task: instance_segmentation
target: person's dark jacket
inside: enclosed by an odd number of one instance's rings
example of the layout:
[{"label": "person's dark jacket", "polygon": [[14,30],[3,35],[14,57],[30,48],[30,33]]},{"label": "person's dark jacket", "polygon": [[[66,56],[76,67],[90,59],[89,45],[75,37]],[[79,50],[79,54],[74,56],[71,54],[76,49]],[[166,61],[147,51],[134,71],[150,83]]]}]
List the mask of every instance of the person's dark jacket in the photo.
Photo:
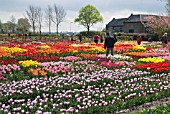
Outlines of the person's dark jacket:
[{"label": "person's dark jacket", "polygon": [[115,43],[117,42],[117,38],[114,36],[115,37],[110,36],[106,36],[105,39],[104,48],[113,48]]},{"label": "person's dark jacket", "polygon": [[80,33],[79,38],[79,40],[82,40],[82,35]]},{"label": "person's dark jacket", "polygon": [[161,39],[161,41],[165,43],[166,45],[168,43],[168,39],[167,36],[162,36]]}]

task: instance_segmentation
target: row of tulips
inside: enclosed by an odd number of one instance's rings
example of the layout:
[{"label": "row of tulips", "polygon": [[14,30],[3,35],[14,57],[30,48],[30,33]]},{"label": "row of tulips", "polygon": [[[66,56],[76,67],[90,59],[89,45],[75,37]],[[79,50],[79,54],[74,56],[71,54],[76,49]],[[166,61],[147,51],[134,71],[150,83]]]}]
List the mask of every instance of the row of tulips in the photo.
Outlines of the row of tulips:
[{"label": "row of tulips", "polygon": [[158,63],[153,63],[141,64],[133,66],[133,68],[142,69],[147,69],[152,71],[153,72],[159,72],[170,71],[170,62],[162,62]]},{"label": "row of tulips", "polygon": [[5,52],[4,50],[0,49],[0,58],[3,57],[12,57],[10,53]]},{"label": "row of tulips", "polygon": [[162,53],[158,52],[160,53],[156,52],[148,52],[150,53],[146,52],[126,52],[122,54],[129,56],[130,56],[134,58],[138,58],[151,57],[157,57],[166,58],[164,59],[169,60],[170,58],[170,54],[169,53],[165,53],[161,52]]},{"label": "row of tulips", "polygon": [[11,59],[5,58],[1,60],[0,59],[0,64],[5,64],[3,65],[11,64],[15,64],[13,63],[18,64],[19,62],[20,61],[25,61],[29,59],[30,59],[34,61],[42,62],[51,61],[57,61],[61,58],[58,56],[41,56],[43,57],[39,56],[34,57],[26,56],[23,56],[19,57],[14,58],[16,59]]},{"label": "row of tulips", "polygon": [[19,52],[20,53],[28,51],[26,50],[28,49],[24,49],[16,47],[9,48],[7,47],[2,47],[0,48],[6,52],[11,53]]},{"label": "row of tulips", "polygon": [[150,57],[146,58],[141,58],[137,60],[140,62],[151,62],[149,63],[154,62],[155,63],[164,62],[165,60],[161,58],[155,57],[152,58]]},{"label": "row of tulips", "polygon": [[154,49],[154,48],[147,51],[143,52],[125,52],[122,54],[130,56],[137,58],[148,57],[162,57],[162,58],[166,57],[168,61],[170,57],[169,49],[170,51],[170,49],[166,48],[158,48]]}]

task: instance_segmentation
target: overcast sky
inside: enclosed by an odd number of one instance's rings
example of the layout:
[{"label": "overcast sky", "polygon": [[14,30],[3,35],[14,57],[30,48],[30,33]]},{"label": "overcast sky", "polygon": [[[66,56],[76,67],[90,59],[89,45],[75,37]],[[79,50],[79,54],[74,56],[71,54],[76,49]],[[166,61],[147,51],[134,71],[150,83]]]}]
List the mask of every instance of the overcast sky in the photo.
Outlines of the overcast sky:
[{"label": "overcast sky", "polygon": [[[77,32],[86,30],[87,29],[77,23],[73,23],[75,18],[78,16],[79,12],[80,9],[88,4],[90,4],[94,6],[98,9],[102,16],[104,20],[103,23],[98,23],[94,25],[91,29],[92,30],[102,30],[106,25],[106,24],[112,20],[112,18],[127,18],[131,13],[136,14],[149,14],[166,15],[166,10],[165,8],[166,0],[0,0],[0,19],[3,23],[8,21],[11,16],[13,15],[16,19],[25,17],[27,16],[25,12],[28,8],[29,5],[37,6],[43,8],[41,9],[45,9],[48,5],[54,6],[52,5],[55,4],[58,6],[62,6],[65,10],[67,14],[65,18],[64,22],[61,23],[59,27],[59,32],[70,31],[70,28],[72,32]],[[44,21],[42,31],[48,31],[48,28]],[[54,32],[56,31],[55,26],[53,23],[52,30]]]}]

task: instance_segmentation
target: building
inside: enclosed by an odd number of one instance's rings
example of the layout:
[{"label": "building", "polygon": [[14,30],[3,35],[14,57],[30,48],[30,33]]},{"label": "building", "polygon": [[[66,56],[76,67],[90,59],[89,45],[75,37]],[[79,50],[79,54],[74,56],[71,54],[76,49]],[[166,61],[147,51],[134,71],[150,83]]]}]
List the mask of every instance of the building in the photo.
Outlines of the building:
[{"label": "building", "polygon": [[113,20],[109,22],[106,26],[106,30],[108,30],[114,32],[123,32],[124,22],[128,19],[126,18],[117,19],[113,18]]},{"label": "building", "polygon": [[117,19],[113,18],[112,21],[111,21],[107,24],[106,25],[106,29],[107,31],[116,32],[132,33],[148,33],[149,31],[148,27],[147,26],[147,17],[152,16],[157,17],[159,16],[153,15],[148,15],[138,14],[136,15],[132,14],[127,18],[123,18]]}]

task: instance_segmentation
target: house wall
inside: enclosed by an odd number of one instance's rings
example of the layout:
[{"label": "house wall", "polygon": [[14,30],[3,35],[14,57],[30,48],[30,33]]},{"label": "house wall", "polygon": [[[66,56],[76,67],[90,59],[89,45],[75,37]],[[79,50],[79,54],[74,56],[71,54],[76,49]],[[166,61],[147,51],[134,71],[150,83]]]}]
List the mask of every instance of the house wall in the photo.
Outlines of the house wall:
[{"label": "house wall", "polygon": [[136,23],[124,23],[123,30],[125,33],[130,33],[128,32],[135,33],[145,33],[145,29],[142,23],[138,22]]},{"label": "house wall", "polygon": [[139,23],[124,23],[124,26],[115,26],[117,27],[113,26],[115,27],[110,26],[106,26],[106,30],[110,31],[111,32],[118,32],[133,33],[145,33],[146,32],[144,27],[142,23],[138,22]]},{"label": "house wall", "polygon": [[118,27],[113,27],[113,31],[118,32],[123,32],[123,27],[121,26],[116,26]]},{"label": "house wall", "polygon": [[109,32],[113,31],[113,27],[111,26],[106,26],[106,31],[111,31]]},{"label": "house wall", "polygon": [[123,32],[123,26],[111,27],[113,26],[106,26],[106,30],[112,32]]}]

